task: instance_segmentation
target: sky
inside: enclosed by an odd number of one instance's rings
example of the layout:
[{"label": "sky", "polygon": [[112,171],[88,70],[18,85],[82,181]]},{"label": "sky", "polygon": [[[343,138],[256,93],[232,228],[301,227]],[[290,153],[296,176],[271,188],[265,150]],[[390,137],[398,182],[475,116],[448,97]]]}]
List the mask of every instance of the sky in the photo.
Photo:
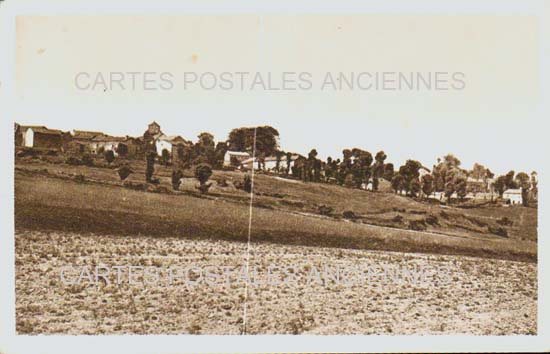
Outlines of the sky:
[{"label": "sky", "polygon": [[[537,18],[532,16],[397,16],[391,15],[329,16],[322,15],[271,16],[243,15],[211,16],[18,16],[16,23],[16,106],[14,121],[60,129],[100,130],[113,135],[141,135],[151,121],[158,121],[164,133],[194,140],[203,130],[212,133],[217,140],[226,140],[231,129],[243,126],[270,125],[279,130],[281,149],[306,154],[315,147],[321,158],[340,157],[343,149],[357,147],[374,153],[383,149],[397,167],[412,157],[430,168],[443,154],[454,153],[468,169],[477,161],[499,174],[511,170],[531,172],[541,163],[543,131],[537,128],[541,121],[540,64],[540,30]],[[321,84],[327,73],[351,75],[364,72],[372,73],[391,72],[414,73],[458,72],[463,74],[464,88],[459,90],[361,90],[357,87],[341,90],[320,90]],[[305,90],[271,90],[207,89],[198,83],[185,83],[190,74],[211,73],[218,78],[222,72],[259,73],[264,80],[270,75],[274,86],[281,86],[283,72],[309,73],[312,88]],[[112,72],[123,74],[122,88],[116,83],[104,89],[97,77],[109,78]],[[171,86],[161,90],[160,73],[168,73]],[[132,89],[129,72],[138,72],[137,86]],[[153,81],[142,83],[145,71]]]}]

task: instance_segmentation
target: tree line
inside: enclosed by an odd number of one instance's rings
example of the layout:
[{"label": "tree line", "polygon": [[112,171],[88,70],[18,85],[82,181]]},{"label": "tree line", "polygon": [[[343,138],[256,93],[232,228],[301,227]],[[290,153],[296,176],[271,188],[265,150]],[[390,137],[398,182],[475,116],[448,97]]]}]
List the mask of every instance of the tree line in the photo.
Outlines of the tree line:
[{"label": "tree line", "polygon": [[[451,154],[438,158],[431,171],[418,161],[409,159],[395,171],[393,163],[386,163],[387,156],[384,151],[379,151],[375,154],[359,148],[343,149],[341,158],[328,157],[325,162],[318,158],[318,152],[314,147],[306,157],[279,149],[279,132],[271,126],[235,128],[230,132],[226,141],[215,142],[213,135],[207,132],[199,133],[196,142],[188,146],[178,145],[173,153],[163,152],[159,159],[160,164],[173,165],[173,186],[177,187],[183,170],[194,167],[203,192],[208,191],[207,181],[213,170],[223,168],[224,156],[228,150],[254,153],[258,170],[265,170],[265,161],[268,156],[276,159],[274,172],[292,178],[308,182],[320,182],[336,184],[350,188],[378,190],[381,179],[389,182],[393,191],[410,197],[429,197],[435,192],[441,192],[449,203],[454,195],[463,200],[468,193],[486,192],[491,187],[501,198],[507,189],[521,188],[524,202],[527,206],[529,191],[537,192],[536,172],[532,172],[531,176],[524,172],[516,173],[511,171],[504,175],[496,177],[491,170],[476,162],[471,170],[462,169],[460,160]],[[153,142],[147,155],[146,181],[151,183],[155,159],[157,159],[156,149]],[[468,183],[468,176],[480,183]],[[238,166],[239,160],[231,160],[232,165]]]}]

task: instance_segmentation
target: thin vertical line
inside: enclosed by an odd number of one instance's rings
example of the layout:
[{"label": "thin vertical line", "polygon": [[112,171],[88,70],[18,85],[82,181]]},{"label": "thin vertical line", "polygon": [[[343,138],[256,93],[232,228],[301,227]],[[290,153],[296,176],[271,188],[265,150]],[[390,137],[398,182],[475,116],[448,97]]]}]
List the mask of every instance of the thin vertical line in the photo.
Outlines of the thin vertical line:
[{"label": "thin vertical line", "polygon": [[247,243],[246,264],[245,291],[244,297],[243,316],[243,335],[246,335],[247,327],[247,311],[248,289],[249,272],[250,254],[251,235],[252,225],[253,200],[254,196],[254,167],[255,161],[256,139],[256,133],[257,129],[255,126],[254,131],[253,145],[252,154],[252,160],[251,183],[250,199],[249,208],[249,214],[248,237]]}]

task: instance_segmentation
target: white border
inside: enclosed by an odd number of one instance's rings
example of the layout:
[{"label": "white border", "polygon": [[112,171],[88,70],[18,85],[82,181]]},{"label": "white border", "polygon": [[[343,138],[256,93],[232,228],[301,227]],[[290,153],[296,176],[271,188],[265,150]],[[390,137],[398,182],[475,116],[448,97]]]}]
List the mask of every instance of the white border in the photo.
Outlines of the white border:
[{"label": "white border", "polygon": [[229,1],[180,1],[176,2],[143,0],[125,1],[61,1],[7,0],[0,5],[0,106],[2,110],[1,126],[3,134],[0,152],[1,160],[7,168],[1,171],[0,203],[2,211],[0,249],[0,352],[5,354],[18,353],[90,353],[215,352],[230,351],[234,352],[329,351],[373,351],[377,352],[400,351],[550,351],[550,308],[544,300],[550,294],[547,274],[550,270],[548,255],[549,236],[546,218],[549,214],[544,198],[547,183],[550,138],[541,142],[537,155],[543,157],[539,171],[540,180],[539,225],[539,278],[538,336],[270,336],[21,336],[15,336],[15,304],[13,216],[13,122],[12,118],[15,70],[15,16],[20,15],[92,15],[107,14],[116,15],[252,14],[370,14],[513,15],[533,15],[538,17],[540,30],[541,102],[536,112],[541,126],[529,129],[544,129],[550,133],[550,104],[550,2],[542,0],[516,1],[507,0],[461,1],[426,0],[416,1],[405,0],[393,1],[315,1],[277,0],[262,3],[239,0]]}]

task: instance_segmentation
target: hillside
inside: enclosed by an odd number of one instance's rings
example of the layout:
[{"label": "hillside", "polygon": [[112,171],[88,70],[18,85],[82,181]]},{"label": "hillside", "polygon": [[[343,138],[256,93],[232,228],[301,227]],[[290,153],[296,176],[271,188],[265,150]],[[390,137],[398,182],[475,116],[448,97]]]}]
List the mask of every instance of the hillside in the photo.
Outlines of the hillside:
[{"label": "hillside", "polygon": [[[260,174],[256,176],[252,236],[254,241],[314,246],[467,255],[495,258],[536,261],[536,226],[529,227],[536,218],[536,209],[522,208],[484,208],[468,209],[448,208],[418,201],[386,192],[370,192],[344,188],[339,186],[295,181]],[[235,188],[235,182],[242,180],[243,174],[239,172],[216,171],[212,178],[215,183],[208,196],[201,196],[195,189],[196,180],[189,178],[184,180],[180,192],[171,192],[169,168],[157,167],[156,174],[162,181],[158,193],[144,192],[125,188],[113,169],[65,165],[33,160],[16,161],[15,196],[15,228],[61,230],[79,232],[130,235],[172,236],[245,241],[247,237],[249,194]],[[488,230],[496,227],[501,216],[508,216],[513,225],[508,227],[509,237],[498,236]],[[131,182],[140,184],[144,176],[138,172],[130,177]]]}]

